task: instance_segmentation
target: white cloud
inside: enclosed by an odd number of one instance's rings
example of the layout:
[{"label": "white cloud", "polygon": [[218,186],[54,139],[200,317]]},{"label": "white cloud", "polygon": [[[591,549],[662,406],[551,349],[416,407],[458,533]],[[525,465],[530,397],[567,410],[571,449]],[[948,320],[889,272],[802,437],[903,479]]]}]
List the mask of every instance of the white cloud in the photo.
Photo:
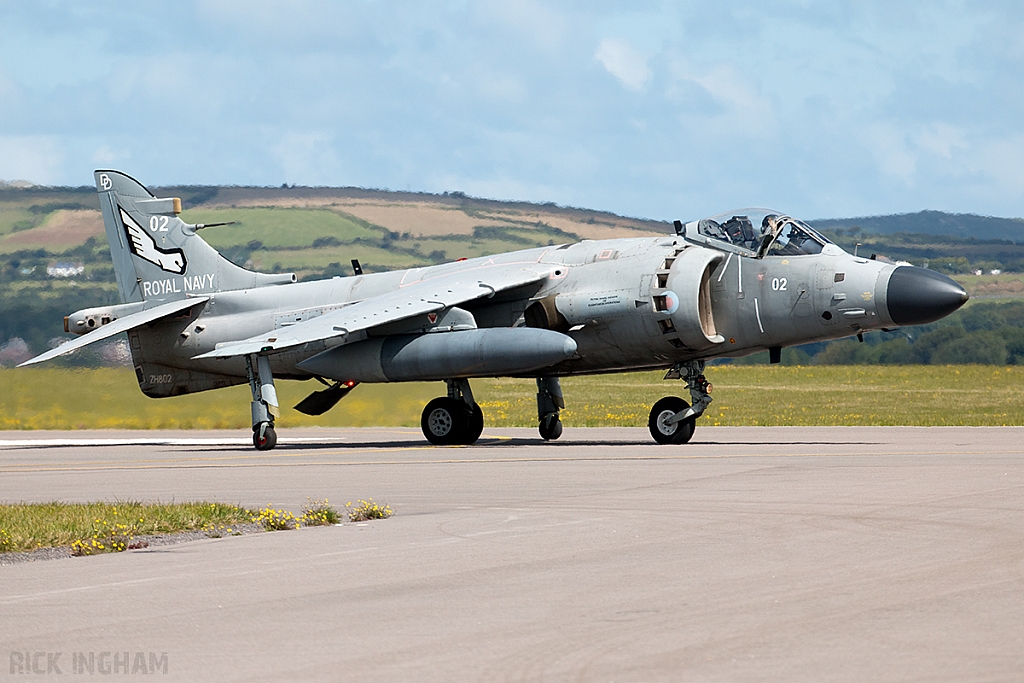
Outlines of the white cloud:
[{"label": "white cloud", "polygon": [[925,125],[911,137],[915,145],[924,151],[944,159],[952,159],[955,153],[969,148],[963,129],[944,123],[939,122]]},{"label": "white cloud", "polygon": [[37,184],[54,184],[60,181],[64,156],[57,136],[47,135],[26,135],[24,136],[0,136],[0,178],[8,180],[27,180]]},{"label": "white cloud", "polygon": [[472,69],[472,77],[477,93],[486,99],[509,103],[521,103],[525,100],[528,90],[527,85],[523,79],[516,74],[489,68],[482,65]]},{"label": "white cloud", "polygon": [[294,184],[315,185],[337,184],[343,170],[334,150],[334,134],[328,131],[314,131],[310,132],[289,132],[280,137],[279,142],[270,149],[271,157],[277,161],[281,168],[285,182]]},{"label": "white cloud", "polygon": [[874,157],[879,168],[884,175],[899,179],[908,186],[913,184],[915,173],[917,169],[917,156],[911,148],[906,133],[893,125],[885,123],[876,123],[869,126],[862,134],[864,143]]},{"label": "white cloud", "polygon": [[563,47],[570,24],[560,12],[553,9],[548,5],[532,0],[501,0],[497,2],[488,2],[477,5],[477,12],[488,18],[492,18],[506,30],[511,29],[519,36],[527,37],[535,45],[547,52],[554,52]]},{"label": "white cloud", "polygon": [[1024,134],[1014,134],[1004,138],[987,140],[972,148],[970,156],[966,161],[966,166],[981,182],[976,182],[972,190],[972,194],[980,195],[989,206],[1002,206],[1004,211],[1013,211],[1013,205],[1018,206],[1024,196]]},{"label": "white cloud", "polygon": [[931,183],[943,178],[952,179],[962,176],[968,167],[969,160],[976,157],[979,150],[967,140],[965,132],[959,128],[942,122],[935,122],[917,126],[902,127],[881,120],[869,125],[862,131],[861,138],[873,156],[880,171],[888,177],[899,179],[909,188],[919,183]]},{"label": "white cloud", "polygon": [[627,88],[637,91],[643,91],[652,78],[652,73],[647,63],[647,59],[627,42],[623,40],[605,38],[599,45],[594,55],[596,59],[602,63],[606,70],[621,81]]},{"label": "white cloud", "polygon": [[131,159],[131,154],[125,150],[115,151],[107,144],[102,144],[96,148],[92,155],[92,160],[94,163],[107,168],[113,168],[123,164]]},{"label": "white cloud", "polygon": [[153,1],[144,7],[119,6],[117,27],[102,4],[0,3],[0,23],[14,39],[0,45],[0,148],[0,178],[80,184],[95,165],[119,165],[149,183],[302,183],[433,189],[436,178],[456,180],[463,191],[587,206],[661,218],[712,213],[724,207],[760,202],[812,217],[938,207],[1024,216],[1024,96],[1018,84],[1024,50],[1019,6],[1006,0],[979,8],[969,3],[917,0],[826,3],[797,0],[739,0],[732,2],[553,3],[548,0],[452,0],[428,5],[407,0],[338,3],[225,0]]},{"label": "white cloud", "polygon": [[[763,94],[757,84],[733,65],[725,63],[698,66],[679,56],[675,56],[669,60],[670,82],[665,95],[680,107],[684,126],[698,126],[703,134],[733,140],[738,138],[768,140],[776,136],[777,118],[775,108],[771,100]],[[718,107],[714,110],[700,109],[685,92],[694,89],[700,91]]]}]

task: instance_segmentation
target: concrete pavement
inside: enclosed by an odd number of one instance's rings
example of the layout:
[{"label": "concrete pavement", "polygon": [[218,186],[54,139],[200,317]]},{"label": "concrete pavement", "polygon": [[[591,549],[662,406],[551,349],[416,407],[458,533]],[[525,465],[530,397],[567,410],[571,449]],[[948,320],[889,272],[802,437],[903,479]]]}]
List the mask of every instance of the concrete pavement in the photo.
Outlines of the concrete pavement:
[{"label": "concrete pavement", "polygon": [[[142,676],[137,654],[160,680],[588,681],[769,680],[1019,680],[1024,672],[1024,428],[866,428],[699,428],[687,447],[656,446],[643,429],[568,429],[560,442],[542,444],[533,430],[489,430],[474,448],[429,448],[417,430],[282,430],[278,450],[258,455],[240,433],[0,433],[0,501],[209,500],[300,509],[307,498],[330,498],[337,506],[362,497],[390,503],[397,515],[385,521],[202,541],[112,555],[0,566],[0,680],[63,680],[72,674],[75,653],[106,655],[113,675]],[[43,670],[55,652],[62,674],[10,673],[19,660]]]}]

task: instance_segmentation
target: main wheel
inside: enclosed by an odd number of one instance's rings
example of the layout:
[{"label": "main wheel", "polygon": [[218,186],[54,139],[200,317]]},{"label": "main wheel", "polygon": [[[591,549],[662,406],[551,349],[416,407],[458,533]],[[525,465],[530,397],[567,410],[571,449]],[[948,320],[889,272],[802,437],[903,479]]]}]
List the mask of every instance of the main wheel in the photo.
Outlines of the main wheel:
[{"label": "main wheel", "polygon": [[[421,428],[424,435],[430,443],[437,445],[449,445],[463,443],[468,431],[468,425],[470,414],[462,402],[446,397],[440,397],[432,400],[425,406],[421,418]],[[480,422],[480,428],[482,432],[482,412]]]},{"label": "main wheel", "polygon": [[678,397],[665,397],[656,402],[650,413],[649,422],[649,430],[655,441],[660,444],[683,444],[688,442],[694,433],[695,425],[695,418],[691,417],[668,425],[667,420],[676,414],[689,408],[689,403]]},{"label": "main wheel", "polygon": [[556,440],[562,435],[562,424],[557,413],[549,413],[539,422],[539,431],[540,435],[545,441]]},{"label": "main wheel", "polygon": [[267,451],[272,449],[276,446],[277,440],[276,432],[271,424],[267,423],[263,423],[254,428],[253,438],[253,442],[256,449],[260,451]]},{"label": "main wheel", "polygon": [[[484,417],[481,409],[477,403],[474,403],[472,409],[466,412],[465,430],[462,437],[457,443],[464,445],[471,445],[478,440],[482,432],[484,425]],[[464,403],[462,408],[466,409]]]}]

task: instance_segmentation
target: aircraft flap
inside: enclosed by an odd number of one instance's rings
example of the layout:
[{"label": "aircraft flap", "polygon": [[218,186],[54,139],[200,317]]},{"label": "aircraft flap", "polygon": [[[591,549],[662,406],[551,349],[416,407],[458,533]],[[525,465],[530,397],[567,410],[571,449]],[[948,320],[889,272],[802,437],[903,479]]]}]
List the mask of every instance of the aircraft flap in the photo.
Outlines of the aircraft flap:
[{"label": "aircraft flap", "polygon": [[122,317],[98,328],[84,335],[22,363],[17,367],[22,367],[46,361],[59,356],[66,354],[93,343],[180,312],[209,300],[210,296],[199,296],[171,302]]},{"label": "aircraft flap", "polygon": [[192,359],[224,358],[257,353],[278,352],[307,343],[340,338],[343,344],[351,334],[396,321],[441,310],[480,298],[489,297],[497,292],[541,281],[548,276],[547,270],[541,273],[516,266],[495,266],[481,270],[454,273],[404,286],[392,292],[368,298],[349,306],[285,328],[273,330],[248,339],[223,344],[213,351],[198,355]]}]

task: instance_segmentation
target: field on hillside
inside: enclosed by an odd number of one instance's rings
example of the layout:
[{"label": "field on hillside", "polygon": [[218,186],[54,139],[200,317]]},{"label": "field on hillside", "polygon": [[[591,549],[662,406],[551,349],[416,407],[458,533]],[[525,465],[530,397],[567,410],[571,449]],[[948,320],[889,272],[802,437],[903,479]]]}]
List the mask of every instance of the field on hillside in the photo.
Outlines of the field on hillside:
[{"label": "field on hillside", "polygon": [[[593,239],[651,235],[670,231],[666,223],[621,217],[609,213],[544,205],[496,202],[462,197],[352,190],[344,188],[206,188],[200,192],[170,188],[160,196],[182,196],[185,210],[180,218],[191,223],[235,223],[205,229],[201,236],[237,263],[268,271],[293,270],[303,277],[339,274],[325,271],[339,267],[348,268],[351,258],[358,258],[367,272],[418,266],[524,248]],[[94,191],[74,189],[0,191],[0,254],[19,261],[12,275],[20,274],[58,255],[107,265],[106,240]],[[102,272],[101,277],[113,282],[112,273]],[[93,275],[93,269],[86,266],[86,279]],[[87,246],[76,255],[69,251]]]},{"label": "field on hillside", "polygon": [[998,275],[987,274],[983,275],[957,275],[954,279],[965,287],[973,299],[972,303],[984,298],[1024,298],[1024,273],[1003,273]]},{"label": "field on hillside", "polygon": [[[708,369],[707,376],[714,385],[714,400],[699,426],[728,425],[1024,425],[1024,368],[983,366],[917,366],[889,367],[845,366],[795,367],[765,366],[717,366]],[[249,429],[249,392],[246,386],[160,400],[144,398],[137,388],[133,372],[126,369],[67,370],[48,368],[0,369],[0,428],[8,430],[31,429]],[[283,412],[278,426],[419,426],[420,411],[428,400],[445,392],[443,382],[359,386],[328,414],[316,418],[299,414],[290,407],[320,386],[314,382],[278,382]],[[683,382],[661,380],[662,373],[645,373],[569,378],[562,381],[567,407],[562,416],[566,426],[646,426],[650,406],[660,397],[672,394],[686,396]],[[473,380],[473,389],[489,427],[536,426],[535,383],[531,380]]]}]

